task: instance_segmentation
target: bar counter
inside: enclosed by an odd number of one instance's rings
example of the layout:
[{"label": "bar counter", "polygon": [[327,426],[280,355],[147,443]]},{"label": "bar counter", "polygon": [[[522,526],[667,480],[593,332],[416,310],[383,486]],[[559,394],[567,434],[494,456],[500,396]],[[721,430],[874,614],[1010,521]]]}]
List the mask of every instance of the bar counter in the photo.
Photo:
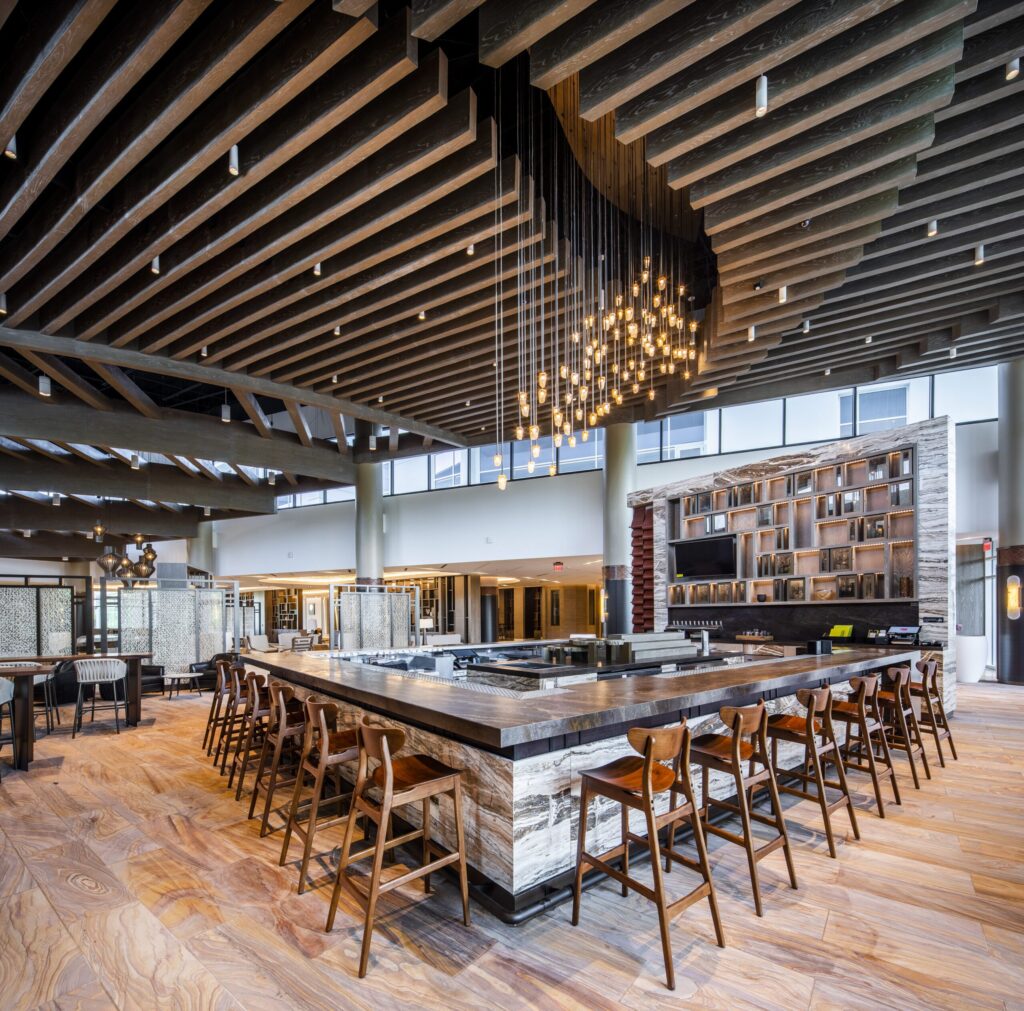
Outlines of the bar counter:
[{"label": "bar counter", "polygon": [[[600,667],[566,668],[566,682],[555,688],[508,690],[482,681],[471,686],[459,679],[388,670],[314,653],[248,655],[244,663],[298,687],[300,695],[312,693],[337,699],[342,723],[352,725],[368,715],[372,722],[400,726],[407,734],[406,752],[425,753],[463,771],[466,844],[474,895],[502,917],[514,922],[539,912],[563,896],[574,865],[580,772],[631,753],[625,732],[632,725],[670,725],[686,720],[694,734],[721,729],[717,711],[724,704],[741,705],[764,697],[771,712],[798,711],[794,693],[800,688],[844,684],[852,676],[918,660],[920,651],[864,648],[841,649],[830,655],[751,661],[668,673],[632,674],[597,681]],[[620,828],[618,807],[597,802],[591,806],[590,844],[595,850],[616,845]],[[454,834],[452,812],[446,801],[434,814],[435,835],[450,847]],[[715,796],[727,798],[736,792],[732,781],[715,772],[709,788]],[[779,754],[783,768],[799,765],[803,751],[792,745]],[[409,823],[418,827],[418,813],[410,808]]]}]

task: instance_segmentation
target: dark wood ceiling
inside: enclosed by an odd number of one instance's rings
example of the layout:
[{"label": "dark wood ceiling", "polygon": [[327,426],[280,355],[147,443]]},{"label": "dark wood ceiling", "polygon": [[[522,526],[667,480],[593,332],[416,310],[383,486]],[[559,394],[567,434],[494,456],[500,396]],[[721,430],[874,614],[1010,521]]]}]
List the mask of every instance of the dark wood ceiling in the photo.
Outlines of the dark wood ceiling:
[{"label": "dark wood ceiling", "polygon": [[[97,493],[130,500],[145,514],[274,508],[268,469],[298,491],[350,482],[356,461],[493,439],[495,354],[516,368],[514,331],[525,293],[514,288],[527,263],[562,281],[536,290],[537,314],[555,322],[572,296],[575,259],[566,232],[506,144],[480,76],[525,59],[533,86],[566,96],[594,137],[616,137],[696,214],[717,260],[717,286],[705,320],[698,374],[687,384],[669,376],[649,410],[674,411],[998,361],[1024,353],[1020,151],[1024,144],[1024,77],[1007,79],[1005,64],[1024,50],[1024,4],[992,0],[535,0],[412,0],[411,9],[356,0],[46,0],[0,1],[0,226],[0,486],[22,492],[19,510],[49,508],[47,492],[62,492],[90,508]],[[768,113],[755,117],[755,80],[768,77]],[[390,430],[371,452],[370,425]],[[137,472],[122,447],[148,455]],[[494,340],[499,312],[506,337]]]}]

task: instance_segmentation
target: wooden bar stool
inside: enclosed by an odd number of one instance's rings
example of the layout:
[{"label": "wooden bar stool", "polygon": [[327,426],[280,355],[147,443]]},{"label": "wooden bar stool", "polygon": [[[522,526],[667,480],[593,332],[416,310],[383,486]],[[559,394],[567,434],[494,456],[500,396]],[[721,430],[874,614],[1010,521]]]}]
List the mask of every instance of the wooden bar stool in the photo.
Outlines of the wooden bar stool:
[{"label": "wooden bar stool", "polygon": [[271,700],[265,674],[247,671],[245,676],[246,686],[246,704],[242,715],[241,730],[232,760],[228,783],[229,790],[237,773],[238,781],[235,792],[235,799],[240,800],[247,770],[252,766],[258,764],[271,713]]},{"label": "wooden bar stool", "polygon": [[[582,772],[580,816],[572,918],[571,923],[578,926],[584,866],[589,865],[620,882],[624,897],[630,888],[655,903],[658,913],[668,989],[675,989],[669,923],[670,916],[703,898],[708,898],[719,947],[725,944],[704,837],[689,776],[690,734],[684,723],[678,727],[659,729],[631,728],[627,733],[628,742],[640,756],[624,756],[604,766]],[[616,847],[598,856],[587,852],[585,844],[589,804],[592,796],[601,796],[621,804],[621,843]],[[669,872],[673,860],[701,874],[702,883],[670,904],[666,900],[660,860],[663,854],[666,861],[665,872]],[[653,889],[629,875],[629,842],[646,846],[650,853]],[[693,830],[697,861],[674,850],[675,824],[689,818]],[[647,836],[640,836],[629,831],[629,810],[643,811],[647,826]],[[661,814],[654,813],[655,796],[670,791],[669,809]],[[668,825],[667,843],[663,851],[659,848],[658,830]],[[622,871],[609,864],[618,857],[622,860]],[[673,763],[671,769],[662,763],[668,759]]]},{"label": "wooden bar stool", "polygon": [[900,750],[907,756],[915,789],[921,788],[914,756],[920,756],[927,779],[932,778],[920,728],[914,710],[909,686],[911,675],[910,666],[888,668],[887,675],[893,686],[889,689],[879,689],[878,696],[882,709],[889,748]]},{"label": "wooden bar stool", "polygon": [[920,699],[920,714],[918,718],[919,727],[922,732],[931,734],[935,740],[940,766],[945,767],[945,762],[941,741],[947,738],[953,760],[959,760],[949,725],[937,677],[937,662],[933,660],[922,660],[917,662],[916,667],[923,677],[920,682],[911,681],[909,687],[911,696]]},{"label": "wooden bar stool", "polygon": [[895,803],[902,804],[899,789],[886,735],[878,697],[880,679],[876,674],[850,678],[849,682],[854,694],[845,700],[833,700],[832,717],[846,724],[847,734],[840,751],[844,769],[870,773],[879,816],[885,818],[879,773],[879,767],[888,770]]},{"label": "wooden bar stool", "polygon": [[[706,831],[744,848],[747,856],[756,912],[760,917],[763,913],[757,867],[759,861],[781,847],[784,851],[791,887],[798,888],[791,850],[774,773],[769,758],[767,739],[767,712],[763,699],[755,705],[741,708],[725,707],[720,710],[720,718],[731,730],[730,734],[703,734],[692,740],[691,760],[702,767],[702,807],[699,812]],[[736,805],[709,797],[708,783],[711,769],[733,776],[737,791]],[[741,836],[710,823],[709,817],[711,805],[739,815],[743,830]],[[752,819],[775,828],[777,836],[756,846],[750,823]],[[758,789],[768,789],[773,813],[769,816],[752,810],[754,795]]]},{"label": "wooden bar stool", "polygon": [[270,682],[271,714],[268,729],[264,737],[251,798],[248,817],[253,818],[259,794],[262,789],[265,797],[261,823],[260,836],[265,837],[268,831],[268,822],[276,787],[294,786],[295,777],[279,780],[282,757],[286,748],[294,752],[296,770],[301,757],[301,746],[306,731],[305,708],[301,701],[295,698],[294,687],[280,682]]},{"label": "wooden bar stool", "polygon": [[225,717],[221,715],[225,700],[229,698],[231,693],[230,670],[230,662],[226,660],[216,660],[216,680],[211,701],[211,705],[203,740],[202,747],[208,756],[212,755],[215,739],[224,722]]},{"label": "wooden bar stool", "polygon": [[[804,748],[804,762],[801,768],[786,770],[786,775],[796,777],[805,787],[801,789],[779,781],[778,790],[804,799],[816,801],[821,809],[830,856],[836,858],[837,854],[830,817],[831,812],[846,805],[855,839],[861,839],[831,716],[832,694],[828,686],[817,689],[802,689],[797,692],[797,699],[806,709],[806,715],[778,714],[768,717],[767,734],[771,741],[772,763],[777,778],[780,772],[778,762],[778,746],[780,741],[801,744]],[[835,782],[825,779],[825,768],[829,762],[835,765],[839,779]],[[827,787],[840,792],[838,798],[832,801],[828,800]],[[813,781],[816,793],[807,789]]]},{"label": "wooden bar stool", "polygon": [[[341,858],[333,890],[326,927],[327,932],[332,931],[343,884],[349,888],[365,911],[364,927],[359,966],[359,978],[366,975],[377,902],[380,895],[418,878],[423,877],[425,894],[430,892],[430,874],[453,863],[458,863],[464,924],[469,927],[468,883],[461,801],[461,771],[447,766],[428,755],[418,754],[392,758],[405,744],[405,733],[400,729],[368,726],[365,717],[358,729],[359,739],[357,780],[348,817]],[[430,840],[430,798],[449,793],[453,800],[457,850],[448,852]],[[384,883],[380,881],[385,851],[415,840],[422,839],[422,861],[420,866]],[[395,838],[389,838],[392,810],[411,804],[421,805],[422,827]],[[353,856],[351,852],[355,823],[360,814],[366,815],[377,827],[375,841]],[[346,871],[350,864],[371,855],[373,859],[368,892],[365,896]],[[367,795],[370,789],[379,790],[382,796],[379,804]],[[379,763],[372,773],[367,770],[370,758]]]},{"label": "wooden bar stool", "polygon": [[[299,767],[294,785],[280,858],[281,867],[286,863],[291,839],[293,832],[303,840],[303,852],[300,869],[298,894],[305,893],[307,872],[316,830],[341,823],[346,816],[340,813],[333,817],[320,819],[319,812],[321,804],[340,804],[352,794],[343,791],[340,765],[358,760],[359,754],[357,728],[337,729],[338,706],[333,703],[311,696],[305,701],[305,730]],[[336,795],[323,801],[323,792],[328,773],[333,775]],[[313,777],[312,795],[307,802],[300,801],[306,774]],[[308,815],[304,825],[299,819],[301,807],[308,807]]]},{"label": "wooden bar stool", "polygon": [[241,731],[241,722],[247,701],[246,672],[243,664],[237,663],[229,666],[230,690],[224,704],[222,722],[214,754],[214,765],[220,764],[221,775],[226,775],[228,757],[231,751],[237,744]]}]

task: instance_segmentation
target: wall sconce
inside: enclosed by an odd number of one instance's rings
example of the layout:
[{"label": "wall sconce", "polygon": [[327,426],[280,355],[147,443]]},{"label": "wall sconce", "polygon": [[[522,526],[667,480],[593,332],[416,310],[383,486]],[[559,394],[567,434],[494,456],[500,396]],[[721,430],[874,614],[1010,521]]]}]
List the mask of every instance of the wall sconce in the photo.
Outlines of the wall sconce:
[{"label": "wall sconce", "polygon": [[1006,607],[1007,617],[1012,620],[1016,620],[1020,618],[1021,614],[1021,579],[1015,575],[1007,577],[1006,588]]}]

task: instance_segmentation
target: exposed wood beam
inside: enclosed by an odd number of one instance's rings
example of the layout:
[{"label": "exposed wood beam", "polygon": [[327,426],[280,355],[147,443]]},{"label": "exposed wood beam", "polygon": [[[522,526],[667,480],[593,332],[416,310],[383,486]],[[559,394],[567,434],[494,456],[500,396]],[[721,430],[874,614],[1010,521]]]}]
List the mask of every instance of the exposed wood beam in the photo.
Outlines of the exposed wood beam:
[{"label": "exposed wood beam", "polygon": [[22,490],[55,491],[64,494],[83,494],[177,502],[250,512],[267,513],[274,511],[275,489],[268,486],[253,488],[236,478],[227,478],[217,482],[196,480],[180,475],[170,466],[150,464],[138,471],[122,470],[115,473],[99,470],[87,464],[75,461],[56,469],[52,464],[23,460],[4,464],[4,481],[8,487]]},{"label": "exposed wood beam", "polygon": [[96,410],[106,412],[114,410],[110,400],[58,358],[25,349],[20,349],[23,357],[71,393]]},{"label": "exposed wood beam", "polygon": [[[737,39],[795,5],[796,0],[740,0],[713,0],[683,10],[642,33],[625,46],[587,66],[580,72],[580,114],[585,120],[593,121],[645,93],[662,82],[699,64],[703,58],[722,51],[727,42]],[[631,136],[620,135],[621,140],[636,139]]]},{"label": "exposed wood beam", "polygon": [[[49,114],[34,128],[31,157],[24,159],[24,166],[0,181],[0,239],[6,236],[88,136],[171,47],[199,16],[211,0],[165,0],[161,3],[133,5],[112,21],[102,46],[92,52],[90,60],[69,67],[70,76],[57,79],[57,93],[45,96]],[[109,8],[109,3],[95,3],[94,8]]]},{"label": "exposed wood beam", "polygon": [[272,437],[272,431],[270,422],[253,394],[243,389],[232,388],[232,392],[261,437],[268,439]]},{"label": "exposed wood beam", "polygon": [[305,417],[303,416],[301,404],[295,401],[289,400],[284,403],[291,421],[295,432],[302,444],[307,447],[313,447],[313,440],[309,425]]},{"label": "exposed wood beam", "polygon": [[23,352],[32,351],[119,366],[126,369],[154,373],[246,392],[279,400],[300,399],[308,406],[340,411],[348,416],[387,426],[393,425],[455,445],[463,445],[464,441],[452,433],[399,416],[387,411],[358,404],[345,398],[322,395],[309,390],[194,363],[164,358],[131,350],[47,335],[37,331],[17,330],[0,325],[0,345]]},{"label": "exposed wood beam", "polygon": [[50,400],[39,392],[38,379],[34,374],[29,372],[7,355],[0,353],[0,376],[30,395],[41,400]]},{"label": "exposed wood beam", "polygon": [[543,89],[548,89],[622,46],[630,44],[634,38],[691,4],[692,0],[597,0],[575,16],[541,38],[530,49],[531,85]]},{"label": "exposed wood beam", "polygon": [[156,404],[122,369],[94,362],[89,364],[93,371],[112,387],[142,415],[151,419],[160,419],[162,412]]},{"label": "exposed wood beam", "polygon": [[439,38],[452,27],[479,7],[483,0],[412,0],[411,36],[433,42]]},{"label": "exposed wood beam", "polygon": [[[16,134],[31,111],[114,6],[117,0],[74,0],[74,2],[56,2],[40,5],[26,21],[26,34],[17,38],[5,56],[0,75],[0,96],[4,97],[0,111],[0,143],[5,143]],[[12,5],[4,4],[0,20],[1,26],[13,9]]]},{"label": "exposed wood beam", "polygon": [[496,68],[523,52],[551,31],[589,6],[592,0],[519,0],[515,3],[509,3],[505,0],[487,0],[479,11],[479,60],[486,66]]},{"label": "exposed wood beam", "polygon": [[58,509],[45,502],[32,503],[4,495],[0,500],[0,529],[55,529],[80,533],[90,532],[96,520],[101,520],[110,535],[130,535],[140,532],[149,537],[188,537],[197,535],[198,517],[195,512],[168,513],[164,511],[154,514],[138,505],[119,502],[107,502],[100,506],[87,505],[72,498],[65,498]]},{"label": "exposed wood beam", "polygon": [[76,168],[76,187],[49,193],[47,201],[36,201],[17,238],[0,252],[0,289],[8,289],[38,264],[112,188],[121,181],[178,126],[228,81],[270,37],[261,27],[272,15],[275,23],[298,12],[299,4],[281,13],[265,5],[252,4],[229,12],[207,23],[204,31],[165,72],[150,80],[104,123],[84,149]]},{"label": "exposed wood beam", "polygon": [[71,442],[56,440],[51,440],[57,445],[83,460],[91,463],[95,466],[104,469],[108,468],[110,465],[108,461],[104,459],[99,459],[91,454],[86,452],[83,444],[78,444]]},{"label": "exposed wood beam", "polygon": [[348,443],[344,416],[339,413],[331,413],[330,418],[337,442],[338,452],[344,456],[351,456],[351,448]]},{"label": "exposed wood beam", "polygon": [[46,532],[26,538],[17,534],[0,532],[0,557],[19,558],[30,558],[48,560],[95,560],[106,550],[106,546],[87,539]]},{"label": "exposed wood beam", "polygon": [[354,482],[354,470],[332,449],[299,444],[289,433],[276,432],[266,439],[244,424],[225,424],[216,418],[168,409],[157,419],[140,417],[130,411],[116,410],[100,414],[76,404],[55,405],[43,404],[12,392],[0,392],[0,433],[20,437],[79,443],[85,436],[94,444],[122,446],[138,451],[214,460],[290,471],[340,484]]},{"label": "exposed wood beam", "polygon": [[829,4],[799,3],[769,20],[763,18],[751,30],[727,45],[718,47],[685,71],[664,79],[641,95],[632,98],[616,110],[616,137],[625,142],[632,141],[744,83],[753,81],[782,62],[802,54],[894,4],[893,0],[835,0]]}]

